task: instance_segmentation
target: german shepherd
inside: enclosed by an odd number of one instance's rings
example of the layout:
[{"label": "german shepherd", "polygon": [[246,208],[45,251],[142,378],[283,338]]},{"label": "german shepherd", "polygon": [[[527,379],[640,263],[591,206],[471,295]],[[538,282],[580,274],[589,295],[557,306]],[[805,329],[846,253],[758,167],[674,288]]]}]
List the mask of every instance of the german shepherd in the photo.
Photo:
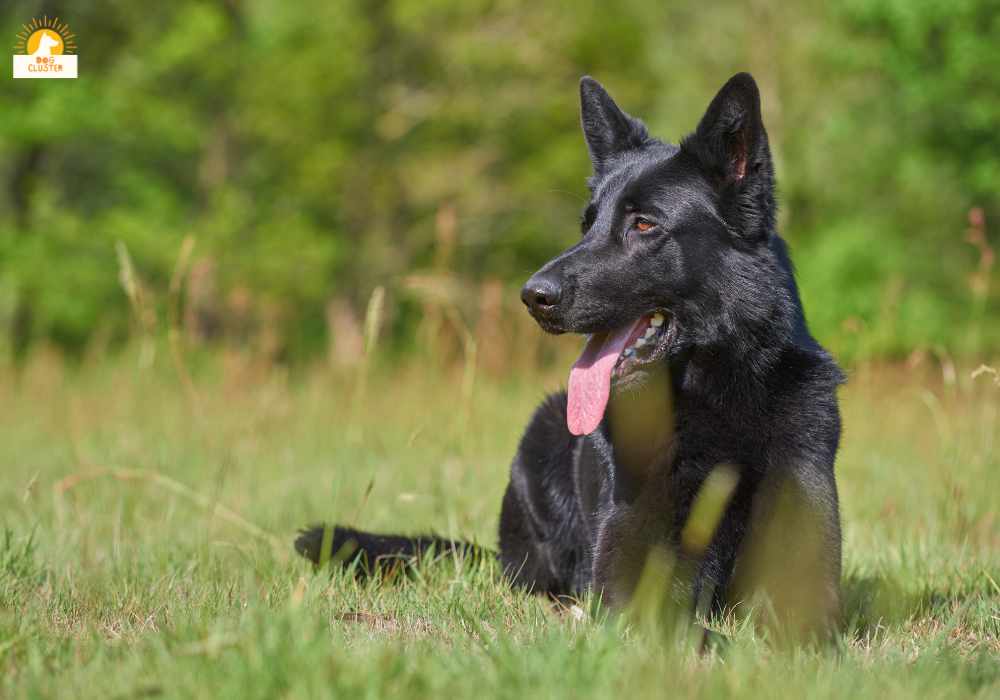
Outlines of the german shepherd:
[{"label": "german shepherd", "polygon": [[[715,96],[694,132],[675,145],[651,137],[642,122],[621,110],[598,81],[586,76],[580,82],[582,127],[593,168],[580,241],[543,266],[524,285],[520,298],[544,331],[555,334],[570,332],[587,336],[583,352],[570,371],[567,391],[549,396],[536,411],[521,440],[503,501],[499,530],[499,560],[513,584],[557,597],[593,591],[612,607],[621,607],[631,599],[651,552],[659,549],[674,563],[668,596],[683,596],[692,611],[720,612],[765,591],[778,618],[830,629],[839,612],[841,541],[834,463],[841,431],[836,390],[845,379],[834,361],[809,333],[786,247],[776,231],[775,176],[756,83],[748,73],[733,76]],[[439,553],[472,547],[434,537],[382,536],[346,528],[317,526],[301,532],[295,548],[315,563],[345,551],[337,560],[375,566],[391,559],[412,558],[432,547]],[[716,508],[694,508],[713,474],[723,474]]]}]

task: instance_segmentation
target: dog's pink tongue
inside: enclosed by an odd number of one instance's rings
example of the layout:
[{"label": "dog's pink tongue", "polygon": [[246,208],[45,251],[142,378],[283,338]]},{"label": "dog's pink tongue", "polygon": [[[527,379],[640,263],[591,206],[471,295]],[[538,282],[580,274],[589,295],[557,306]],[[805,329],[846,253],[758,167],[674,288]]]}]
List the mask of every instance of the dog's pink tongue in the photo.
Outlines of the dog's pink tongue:
[{"label": "dog's pink tongue", "polygon": [[605,411],[610,395],[611,376],[619,355],[624,349],[632,331],[632,327],[628,326],[620,330],[605,334],[596,334],[591,337],[579,358],[571,369],[568,387],[567,424],[570,433],[577,435],[585,435],[594,431],[600,423]]}]

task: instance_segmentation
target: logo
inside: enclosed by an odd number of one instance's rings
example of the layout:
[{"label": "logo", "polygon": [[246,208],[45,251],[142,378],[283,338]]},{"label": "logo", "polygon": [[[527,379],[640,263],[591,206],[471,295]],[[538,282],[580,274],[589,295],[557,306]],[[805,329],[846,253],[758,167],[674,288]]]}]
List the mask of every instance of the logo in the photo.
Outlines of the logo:
[{"label": "logo", "polygon": [[77,78],[77,61],[75,37],[66,23],[60,21],[58,17],[51,20],[46,16],[41,19],[35,18],[30,24],[22,25],[22,30],[19,34],[13,58],[13,75],[14,79],[25,78]]}]

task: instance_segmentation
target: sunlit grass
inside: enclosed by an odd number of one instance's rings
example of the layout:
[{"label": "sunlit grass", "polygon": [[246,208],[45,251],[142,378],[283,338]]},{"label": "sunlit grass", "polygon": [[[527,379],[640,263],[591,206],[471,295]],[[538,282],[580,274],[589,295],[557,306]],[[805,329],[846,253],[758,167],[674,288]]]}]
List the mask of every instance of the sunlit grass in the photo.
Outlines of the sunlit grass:
[{"label": "sunlit grass", "polygon": [[466,370],[440,371],[415,363],[391,370],[377,362],[359,399],[356,373],[317,369],[288,372],[230,355],[188,360],[195,393],[182,386],[166,351],[144,369],[138,353],[75,371],[41,352],[17,375],[5,370],[0,385],[0,527],[0,696],[411,697],[467,696],[598,697],[633,695],[780,697],[986,697],[1000,693],[1000,465],[1000,387],[961,368],[955,385],[944,384],[932,370],[858,368],[842,395],[846,429],[838,469],[844,530],[844,626],[834,645],[777,650],[740,618],[712,622],[733,641],[702,655],[681,641],[652,635],[632,617],[608,617],[592,599],[571,608],[509,590],[491,561],[440,561],[386,582],[359,583],[348,575],[320,576],[291,552],[295,528],[321,519],[402,532],[436,532],[493,546],[500,500],[517,438],[537,400],[561,382],[561,371],[498,381],[478,376],[465,403]]}]

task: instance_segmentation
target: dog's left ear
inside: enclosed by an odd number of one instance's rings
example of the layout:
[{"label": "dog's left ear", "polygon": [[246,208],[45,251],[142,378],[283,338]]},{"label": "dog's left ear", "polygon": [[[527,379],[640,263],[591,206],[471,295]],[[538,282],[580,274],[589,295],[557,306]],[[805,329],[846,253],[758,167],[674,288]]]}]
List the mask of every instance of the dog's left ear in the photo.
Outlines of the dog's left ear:
[{"label": "dog's left ear", "polygon": [[612,157],[625,151],[641,147],[649,138],[647,130],[640,120],[630,116],[621,110],[601,84],[589,76],[584,76],[580,82],[581,116],[582,127],[595,173],[599,173],[605,168]]},{"label": "dog's left ear", "polygon": [[741,73],[734,76],[722,87],[709,106],[694,133],[683,140],[682,147],[696,156],[707,170],[723,197],[724,202],[728,201],[731,221],[745,235],[767,233],[774,222],[774,183],[773,168],[767,135],[762,121],[760,94],[756,83],[749,73]]}]

